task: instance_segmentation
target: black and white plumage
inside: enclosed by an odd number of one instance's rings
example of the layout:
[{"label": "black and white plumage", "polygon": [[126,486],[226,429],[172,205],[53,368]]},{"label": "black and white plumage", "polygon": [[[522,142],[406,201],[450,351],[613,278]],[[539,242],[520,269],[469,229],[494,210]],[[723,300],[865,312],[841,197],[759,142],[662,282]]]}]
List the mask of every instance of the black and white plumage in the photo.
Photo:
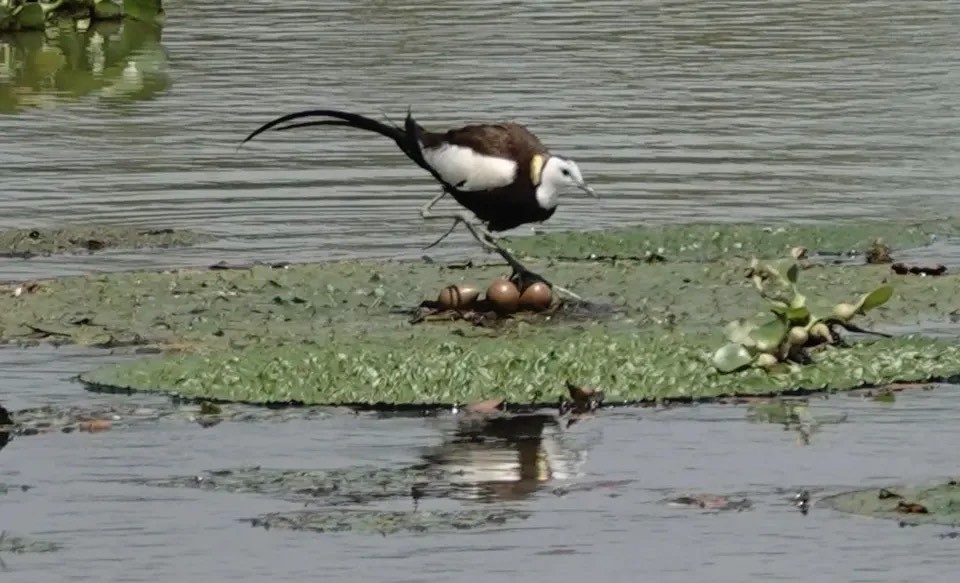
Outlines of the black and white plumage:
[{"label": "black and white plumage", "polygon": [[[383,123],[362,115],[333,109],[316,109],[287,114],[262,125],[244,139],[243,144],[271,128],[281,131],[312,126],[346,126],[374,132],[389,138],[414,162],[427,171],[441,184],[443,191],[420,210],[423,218],[444,218],[456,221],[447,234],[459,223],[465,224],[481,244],[500,253],[516,270],[524,268],[497,244],[491,232],[505,231],[525,224],[546,221],[556,212],[561,189],[575,187],[592,196],[597,195],[585,181],[577,164],[568,158],[554,154],[527,128],[517,123],[473,124],[441,132],[427,131],[408,112],[403,128]],[[477,228],[465,214],[447,215],[432,214],[430,210],[447,192],[487,228]],[[311,116],[329,119],[291,123]]]}]

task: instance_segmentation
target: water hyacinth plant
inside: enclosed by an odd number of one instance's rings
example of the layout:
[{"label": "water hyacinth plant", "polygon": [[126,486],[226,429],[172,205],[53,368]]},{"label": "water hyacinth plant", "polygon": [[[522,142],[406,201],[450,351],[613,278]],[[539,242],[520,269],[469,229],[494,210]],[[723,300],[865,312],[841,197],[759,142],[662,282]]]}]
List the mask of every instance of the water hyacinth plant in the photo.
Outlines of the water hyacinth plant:
[{"label": "water hyacinth plant", "polygon": [[730,342],[716,351],[713,356],[713,365],[720,373],[732,373],[752,366],[773,371],[811,362],[807,349],[819,346],[836,344],[841,340],[836,331],[838,327],[856,331],[862,331],[851,323],[852,319],[884,304],[891,298],[894,290],[892,285],[883,285],[863,295],[854,303],[843,302],[836,304],[829,316],[815,315],[808,306],[807,297],[798,290],[798,281],[801,268],[799,263],[791,260],[786,267],[760,262],[754,257],[747,274],[760,294],[768,303],[772,317],[765,322],[759,323],[746,319],[739,319],[727,324],[726,334]]}]

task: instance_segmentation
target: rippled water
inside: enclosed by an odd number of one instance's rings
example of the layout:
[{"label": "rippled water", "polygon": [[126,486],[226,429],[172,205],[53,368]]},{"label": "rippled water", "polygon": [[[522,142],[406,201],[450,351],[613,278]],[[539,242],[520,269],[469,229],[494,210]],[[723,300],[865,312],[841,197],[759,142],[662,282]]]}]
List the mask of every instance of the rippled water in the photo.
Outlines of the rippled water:
[{"label": "rippled water", "polygon": [[[119,30],[92,30],[74,47],[77,36],[0,38],[3,64],[33,63],[25,78],[0,68],[0,93],[31,96],[0,116],[0,228],[87,221],[206,229],[224,238],[195,249],[0,262],[0,279],[106,269],[243,260],[308,260],[361,255],[414,255],[444,227],[422,225],[415,211],[436,189],[384,139],[345,130],[308,130],[268,136],[237,152],[234,147],[247,132],[276,114],[311,106],[331,106],[400,119],[409,105],[428,128],[509,117],[527,123],[558,151],[575,157],[603,195],[597,201],[568,197],[545,229],[608,226],[648,221],[760,219],[782,221],[952,213],[960,172],[960,45],[958,4],[940,1],[673,1],[433,2],[252,0],[225,8],[222,3],[166,2],[168,22],[160,40]],[[297,581],[319,577],[355,581],[476,581],[496,577],[536,581],[581,580],[600,576],[609,581],[953,581],[957,541],[937,538],[938,528],[911,529],[815,509],[804,518],[788,502],[798,487],[822,490],[937,478],[956,470],[958,391],[945,389],[902,396],[892,407],[843,397],[817,403],[817,409],[848,411],[849,423],[825,426],[806,447],[777,426],[745,424],[743,409],[718,407],[606,413],[572,431],[588,453],[579,482],[629,480],[557,497],[552,483],[517,504],[534,512],[530,519],[489,531],[440,536],[317,535],[252,529],[237,519],[293,508],[291,504],[254,496],[157,489],[118,483],[116,478],[157,477],[239,465],[321,468],[411,463],[443,435],[426,420],[342,418],[275,424],[224,423],[212,429],[168,424],[96,434],[19,437],[0,452],[0,481],[36,485],[31,491],[0,496],[0,528],[65,544],[64,551],[45,555],[3,556],[2,581]],[[95,364],[94,351],[0,350],[3,404],[15,408],[49,402],[130,401],[129,397],[84,396],[68,377]],[[743,494],[756,503],[751,511],[715,515],[663,506],[663,496],[702,491]],[[135,85],[138,70],[153,84],[136,96],[99,85],[73,98],[50,90],[88,86],[96,68]],[[448,240],[440,254],[475,253],[461,236]],[[77,78],[55,77],[57,46]]]},{"label": "rippled water", "polygon": [[[574,581],[600,576],[609,581],[732,581],[952,581],[956,572],[957,541],[936,536],[950,530],[940,527],[898,528],[897,523],[845,515],[815,507],[804,517],[790,504],[795,491],[808,487],[815,497],[848,488],[941,478],[954,473],[960,429],[953,414],[960,405],[958,389],[902,393],[895,404],[881,404],[846,395],[813,403],[814,416],[848,415],[846,423],[822,425],[803,446],[796,433],[772,424],[746,424],[744,407],[705,406],[658,411],[644,409],[610,412],[572,427],[566,437],[582,456],[581,476],[548,482],[522,499],[493,504],[532,511],[530,518],[486,530],[444,535],[313,534],[253,528],[238,521],[261,514],[299,509],[298,505],[261,496],[151,487],[121,482],[129,478],[163,478],[222,468],[262,464],[274,468],[345,468],[361,465],[396,467],[416,462],[443,438],[436,421],[419,419],[377,419],[339,415],[315,421],[252,424],[226,422],[207,430],[187,423],[161,423],[97,434],[54,435],[16,438],[0,454],[3,481],[36,486],[32,490],[0,496],[0,528],[64,544],[59,553],[4,555],[3,581],[177,581],[297,581],[316,578],[357,581],[473,581],[522,578],[531,581]],[[74,367],[83,351],[70,350],[55,356],[52,351],[0,351],[0,375],[15,374],[3,390],[24,405],[77,397],[77,387],[60,378],[65,369],[56,356],[72,355]],[[740,512],[716,513],[666,506],[665,497],[707,492],[751,499],[753,508]],[[35,363],[33,376],[17,372],[25,359]],[[447,507],[441,500],[422,500],[423,510]],[[100,401],[131,399],[99,396]]]},{"label": "rippled water", "polygon": [[[357,131],[320,128],[270,135],[238,152],[234,148],[242,137],[271,116],[311,106],[330,106],[399,119],[409,106],[432,129],[479,120],[516,119],[528,124],[554,149],[576,158],[604,196],[598,201],[569,196],[545,228],[597,227],[645,221],[760,218],[774,221],[952,212],[960,170],[959,6],[952,2],[641,1],[535,2],[479,0],[402,3],[252,0],[227,10],[217,3],[167,2],[168,23],[162,35],[170,86],[147,99],[116,108],[90,96],[0,117],[0,227],[91,220],[208,229],[226,237],[216,245],[155,257],[133,254],[85,262],[96,268],[231,258],[313,260],[362,254],[417,254],[444,226],[423,226],[416,209],[437,190],[427,175],[406,160],[388,140]],[[440,254],[474,252],[463,235],[444,244]],[[57,259],[48,264],[67,270],[71,264]]]}]

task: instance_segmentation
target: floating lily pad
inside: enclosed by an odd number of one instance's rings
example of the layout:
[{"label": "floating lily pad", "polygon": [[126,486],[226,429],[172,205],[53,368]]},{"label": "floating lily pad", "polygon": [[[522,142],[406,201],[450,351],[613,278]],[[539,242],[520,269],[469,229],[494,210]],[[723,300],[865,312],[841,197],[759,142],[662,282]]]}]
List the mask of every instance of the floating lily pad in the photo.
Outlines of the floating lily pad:
[{"label": "floating lily pad", "polygon": [[952,480],[945,483],[922,486],[911,486],[903,485],[857,490],[824,497],[817,502],[817,506],[870,517],[896,520],[908,524],[936,524],[952,526],[960,526],[960,482]]},{"label": "floating lily pad", "polygon": [[213,236],[196,232],[174,229],[149,229],[120,226],[104,226],[86,225],[51,229],[17,229],[0,231],[0,257],[27,257],[69,253],[86,253],[114,249],[133,249],[149,247],[161,248],[190,246],[214,240]]},{"label": "floating lily pad", "polygon": [[472,530],[501,526],[509,521],[526,520],[532,512],[512,509],[481,508],[468,510],[450,511],[431,511],[427,510],[413,511],[357,510],[340,509],[308,510],[283,513],[273,513],[247,520],[253,525],[269,529],[274,528],[325,533],[334,532],[353,532],[386,535],[402,532],[413,533],[430,533]]},{"label": "floating lily pad", "polygon": [[792,248],[802,246],[813,252],[829,253],[866,252],[879,237],[894,247],[902,249],[927,245],[939,235],[960,235],[960,222],[952,220],[920,222],[868,221],[842,223],[795,225],[732,224],[728,223],[639,226],[598,231],[562,232],[508,239],[508,247],[526,256],[577,259],[608,258],[645,259],[651,254],[659,254],[670,260],[708,260],[733,256],[770,258],[787,256]]},{"label": "floating lily pad", "polygon": [[516,403],[556,403],[568,381],[604,390],[606,403],[651,401],[661,399],[696,399],[743,394],[766,395],[794,389],[849,389],[867,385],[950,377],[960,372],[960,346],[954,343],[912,337],[855,343],[852,348],[827,347],[816,354],[815,363],[773,375],[757,368],[724,375],[713,370],[710,347],[701,338],[678,335],[645,336],[599,328],[553,336],[549,348],[534,334],[503,342],[498,337],[439,340],[414,335],[401,343],[380,343],[371,339],[364,341],[344,337],[321,345],[298,345],[196,354],[169,355],[103,367],[80,376],[82,381],[97,390],[133,390],[165,392],[179,396],[256,403],[354,404],[384,406],[404,404],[446,405],[501,397]]}]

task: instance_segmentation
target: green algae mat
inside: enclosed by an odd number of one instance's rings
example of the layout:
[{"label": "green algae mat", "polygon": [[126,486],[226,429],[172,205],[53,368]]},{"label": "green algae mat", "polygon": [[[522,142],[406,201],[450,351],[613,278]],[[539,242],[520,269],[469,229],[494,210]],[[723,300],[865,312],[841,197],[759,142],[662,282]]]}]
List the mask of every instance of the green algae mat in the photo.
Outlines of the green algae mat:
[{"label": "green algae mat", "polygon": [[213,241],[215,237],[203,233],[174,229],[155,229],[110,225],[86,225],[82,226],[65,226],[60,228],[0,230],[0,257],[12,257],[25,258],[72,253],[85,253],[115,249],[125,249],[183,247]]},{"label": "green algae mat", "polygon": [[578,260],[607,258],[644,259],[659,256],[668,260],[685,260],[706,261],[737,256],[767,258],[783,256],[795,247],[805,247],[809,252],[834,255],[864,253],[878,237],[887,245],[900,249],[924,246],[942,238],[960,235],[960,221],[953,219],[919,222],[883,221],[855,221],[805,225],[708,223],[676,225],[641,226],[572,233],[565,232],[507,239],[508,246],[519,254],[530,257],[545,257]]},{"label": "green algae mat", "polygon": [[501,397],[516,403],[556,403],[568,382],[602,388],[607,403],[700,399],[737,395],[761,395],[796,390],[837,390],[902,381],[950,379],[960,370],[960,345],[922,338],[887,339],[857,343],[849,348],[829,348],[817,354],[815,363],[774,374],[756,368],[733,374],[718,374],[710,364],[711,347],[681,336],[648,337],[597,329],[551,337],[549,346],[534,335],[514,339],[506,343],[495,337],[436,343],[415,337],[396,343],[357,342],[345,339],[314,345],[292,345],[202,354],[171,355],[101,368],[79,377],[93,387],[165,392],[191,399],[221,399],[254,403],[298,403],[314,405],[447,405]]},{"label": "green algae mat", "polygon": [[[482,289],[509,271],[502,265],[443,265],[425,262],[344,261],[319,264],[101,274],[0,286],[0,342],[74,344],[165,354],[85,373],[80,380],[97,389],[159,391],[190,398],[261,403],[356,404],[373,405],[450,404],[495,397],[518,403],[553,403],[567,382],[603,389],[608,403],[775,393],[793,390],[842,389],[889,382],[951,379],[960,369],[956,343],[911,337],[877,339],[855,337],[851,347],[829,346],[812,352],[812,363],[721,372],[710,363],[733,321],[769,316],[772,304],[758,293],[755,270],[747,256],[788,257],[795,243],[840,250],[854,244],[870,246],[879,234],[896,249],[926,243],[950,231],[951,221],[917,224],[878,223],[834,229],[821,226],[791,227],[772,233],[760,225],[709,226],[719,239],[742,241],[737,253],[709,260],[684,254],[656,262],[565,261],[532,259],[529,267],[590,300],[586,305],[569,303],[551,314],[517,315],[485,323],[465,320],[421,321],[410,315],[449,284],[470,284]],[[842,302],[853,308],[866,294],[883,289],[885,301],[856,317],[856,325],[869,330],[889,328],[921,333],[924,322],[950,322],[960,311],[960,280],[953,273],[928,277],[894,272],[888,264],[818,262],[800,258],[790,270],[794,300],[803,299],[803,311],[825,318]],[[658,227],[658,232],[673,240],[704,238],[703,225]]]}]

